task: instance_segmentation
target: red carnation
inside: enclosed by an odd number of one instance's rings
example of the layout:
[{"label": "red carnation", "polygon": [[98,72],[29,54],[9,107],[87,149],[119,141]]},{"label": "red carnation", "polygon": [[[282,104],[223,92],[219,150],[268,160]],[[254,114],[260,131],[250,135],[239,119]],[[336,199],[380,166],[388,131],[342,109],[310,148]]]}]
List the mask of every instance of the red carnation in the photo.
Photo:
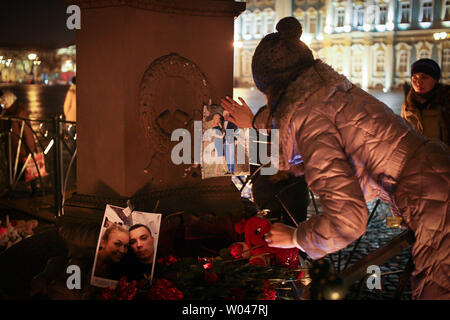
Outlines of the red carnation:
[{"label": "red carnation", "polygon": [[244,250],[244,246],[240,243],[234,243],[228,248],[230,249],[230,253],[234,258],[238,259],[242,258],[242,253]]},{"label": "red carnation", "polygon": [[183,293],[174,286],[171,282],[166,279],[160,279],[156,281],[156,282],[150,289],[148,293],[148,298],[151,300],[180,300],[184,298],[184,297]]},{"label": "red carnation", "polygon": [[276,300],[276,290],[273,289],[273,287],[268,280],[261,280],[263,287],[263,296],[261,300]]}]

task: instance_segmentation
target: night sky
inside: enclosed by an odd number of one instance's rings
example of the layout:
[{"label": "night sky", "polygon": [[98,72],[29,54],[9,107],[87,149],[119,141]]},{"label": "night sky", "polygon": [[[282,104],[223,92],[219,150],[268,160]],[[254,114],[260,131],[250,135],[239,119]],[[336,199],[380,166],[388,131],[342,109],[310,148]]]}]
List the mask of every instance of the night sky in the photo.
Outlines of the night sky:
[{"label": "night sky", "polygon": [[66,26],[66,20],[70,15],[66,13],[66,6],[59,0],[0,0],[0,47],[24,48],[29,49],[35,48],[36,49],[40,48],[44,49],[65,47],[69,45],[75,44],[75,30],[69,30]]}]

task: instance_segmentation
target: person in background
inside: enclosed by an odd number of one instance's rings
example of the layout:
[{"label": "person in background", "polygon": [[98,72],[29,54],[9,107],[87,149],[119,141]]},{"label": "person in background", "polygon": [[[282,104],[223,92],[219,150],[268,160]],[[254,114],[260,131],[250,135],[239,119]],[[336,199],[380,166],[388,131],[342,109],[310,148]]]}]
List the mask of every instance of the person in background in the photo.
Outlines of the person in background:
[{"label": "person in background", "polygon": [[[314,58],[311,50],[300,39],[303,27],[295,17],[286,17],[277,22],[276,31],[267,35],[259,42],[252,59],[252,72],[256,88],[266,95],[268,112],[260,112],[260,118],[253,121],[258,129],[277,129],[279,133],[279,153],[278,170],[289,171],[296,156],[301,155],[305,178],[311,191],[319,197],[324,211],[299,224],[297,228],[275,222],[265,237],[269,246],[287,248],[297,247],[314,260],[345,248],[365,233],[368,220],[368,211],[366,203],[377,198],[389,203],[393,214],[401,218],[404,224],[414,233],[415,239],[412,249],[414,268],[411,277],[412,299],[450,299],[450,225],[449,221],[450,153],[448,146],[436,139],[429,139],[414,130],[408,123],[380,101],[351,83],[348,79],[320,60]],[[232,118],[238,119],[239,108],[230,108]]]},{"label": "person in background", "polygon": [[64,110],[65,120],[67,121],[71,121],[76,122],[76,77],[73,77],[71,81],[72,83],[69,88],[65,98],[64,105]]},{"label": "person in background", "polygon": [[[0,90],[0,116],[6,116],[28,119],[29,117],[29,112],[25,106],[18,101],[17,97],[13,92],[5,90],[6,91]],[[24,123],[23,136],[20,150],[19,151],[19,156],[20,162],[17,170],[20,172],[22,166],[30,153],[37,153],[36,145],[32,130],[29,125],[29,123]],[[19,142],[22,123],[22,120],[10,120],[9,123],[4,120],[0,122],[1,131],[5,132],[11,130],[12,136],[12,153],[11,158],[13,162],[12,165],[14,165]],[[40,192],[36,178],[30,181],[31,190],[33,195],[38,195]]]},{"label": "person in background", "polygon": [[409,122],[418,131],[429,138],[433,138],[438,139],[449,145],[450,113],[450,86],[438,83],[441,76],[441,71],[439,65],[434,61],[430,59],[420,59],[412,64],[411,69],[411,87],[402,106],[401,112],[401,116]]}]

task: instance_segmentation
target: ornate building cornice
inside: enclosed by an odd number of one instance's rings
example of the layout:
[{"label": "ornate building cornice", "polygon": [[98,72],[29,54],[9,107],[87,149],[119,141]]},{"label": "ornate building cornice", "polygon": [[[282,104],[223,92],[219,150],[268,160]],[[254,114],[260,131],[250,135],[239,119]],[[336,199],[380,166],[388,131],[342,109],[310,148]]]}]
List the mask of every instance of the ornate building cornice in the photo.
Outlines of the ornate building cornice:
[{"label": "ornate building cornice", "polygon": [[135,8],[160,12],[174,14],[178,14],[202,16],[238,16],[241,12],[245,10],[246,4],[245,2],[236,2],[232,0],[167,0],[163,1],[159,0],[62,0],[62,2],[68,6],[71,5],[77,5],[82,9],[87,9],[111,7],[123,6],[127,6]]}]

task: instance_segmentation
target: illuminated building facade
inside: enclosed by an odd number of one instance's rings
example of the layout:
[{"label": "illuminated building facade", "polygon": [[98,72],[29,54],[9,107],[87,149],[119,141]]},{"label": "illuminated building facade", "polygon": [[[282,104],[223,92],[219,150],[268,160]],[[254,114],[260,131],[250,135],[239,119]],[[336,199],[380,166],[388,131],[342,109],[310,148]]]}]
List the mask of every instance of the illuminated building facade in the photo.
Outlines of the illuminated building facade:
[{"label": "illuminated building facade", "polygon": [[410,80],[410,65],[419,58],[430,58],[438,62],[442,70],[441,82],[450,84],[450,34],[450,0],[369,0],[365,1],[337,0],[247,0],[247,8],[235,21],[235,86],[252,86],[251,61],[254,50],[261,39],[268,33],[273,32],[277,21],[286,16],[295,16],[303,26],[302,40],[310,46],[316,57],[322,59],[363,89],[377,88],[389,91]]},{"label": "illuminated building facade", "polygon": [[66,48],[62,48],[55,50],[51,49],[28,49],[6,48],[0,48],[0,83],[25,83],[36,82],[48,84],[53,84],[60,83],[64,84],[70,81],[76,72],[76,49],[74,45]]}]

